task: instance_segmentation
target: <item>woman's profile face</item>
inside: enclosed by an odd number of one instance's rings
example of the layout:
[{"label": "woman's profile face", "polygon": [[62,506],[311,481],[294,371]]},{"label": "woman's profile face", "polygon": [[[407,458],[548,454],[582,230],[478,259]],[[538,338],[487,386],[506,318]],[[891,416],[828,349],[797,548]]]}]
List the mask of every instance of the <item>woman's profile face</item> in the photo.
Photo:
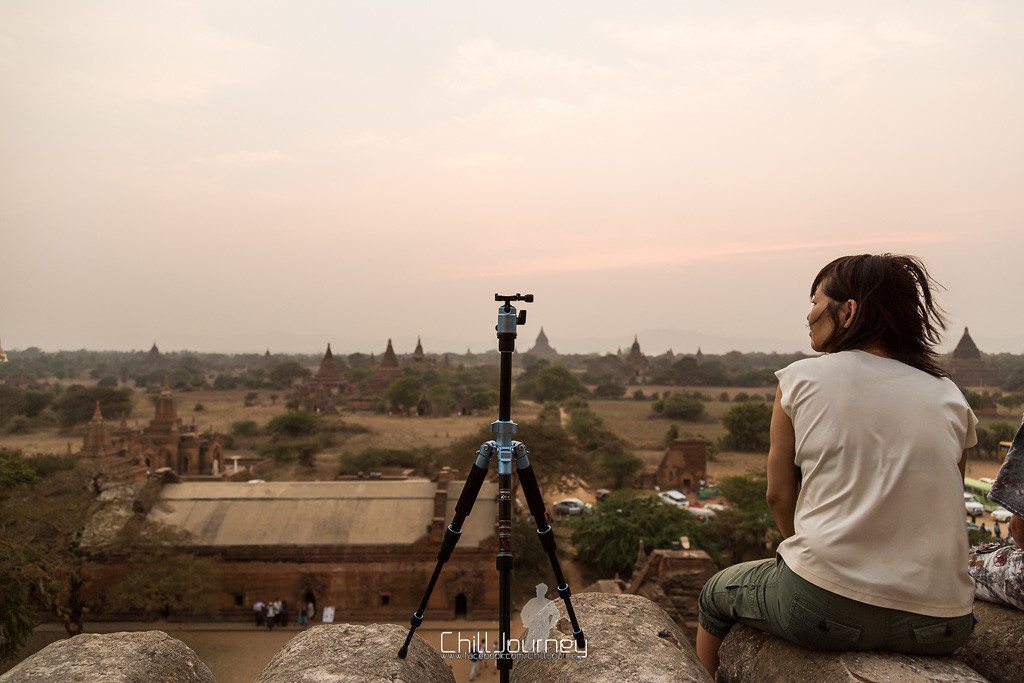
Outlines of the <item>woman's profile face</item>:
[{"label": "woman's profile face", "polygon": [[807,316],[811,348],[816,352],[822,352],[826,341],[831,335],[834,329],[834,324],[827,310],[828,305],[831,300],[823,291],[823,283],[818,286],[811,300],[811,308]]}]

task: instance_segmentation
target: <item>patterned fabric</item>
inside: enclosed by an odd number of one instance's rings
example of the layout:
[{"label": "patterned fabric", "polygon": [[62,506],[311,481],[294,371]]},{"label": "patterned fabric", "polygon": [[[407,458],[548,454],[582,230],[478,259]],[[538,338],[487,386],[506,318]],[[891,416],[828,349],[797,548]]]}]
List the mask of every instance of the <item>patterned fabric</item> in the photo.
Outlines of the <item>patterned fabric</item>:
[{"label": "patterned fabric", "polygon": [[1024,516],[1024,420],[1014,438],[1010,449],[992,487],[989,497],[999,502],[1008,510],[1019,516]]},{"label": "patterned fabric", "polygon": [[992,543],[972,548],[970,558],[969,572],[976,583],[976,598],[986,601],[1009,606],[1024,610],[1024,551],[1012,542],[1010,544]]}]

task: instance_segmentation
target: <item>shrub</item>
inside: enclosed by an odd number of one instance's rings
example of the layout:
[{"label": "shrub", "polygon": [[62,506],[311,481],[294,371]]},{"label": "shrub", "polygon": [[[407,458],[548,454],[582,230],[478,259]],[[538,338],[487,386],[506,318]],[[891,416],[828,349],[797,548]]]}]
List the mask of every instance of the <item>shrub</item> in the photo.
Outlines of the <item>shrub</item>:
[{"label": "shrub", "polygon": [[595,398],[608,399],[615,399],[620,398],[626,394],[626,385],[613,382],[606,382],[596,386],[593,393]]},{"label": "shrub", "polygon": [[258,427],[256,422],[251,420],[232,422],[231,429],[231,434],[240,437],[252,437],[257,435],[258,431]]},{"label": "shrub", "polygon": [[320,427],[320,420],[316,414],[305,412],[293,412],[273,418],[267,425],[266,429],[269,433],[286,436],[292,438],[311,435],[316,433]]},{"label": "shrub", "polygon": [[666,444],[670,443],[675,440],[679,439],[680,433],[678,425],[672,424],[667,431],[664,439]]},{"label": "shrub", "polygon": [[378,448],[368,448],[356,453],[342,453],[339,457],[338,473],[344,475],[352,475],[363,472],[379,471],[387,467],[398,467],[422,469],[426,459],[424,453],[416,449],[405,450]]},{"label": "shrub", "polygon": [[705,418],[705,406],[701,401],[684,396],[680,394],[676,394],[655,403],[653,409],[656,415],[666,418],[690,421],[695,421]]},{"label": "shrub", "polygon": [[646,397],[642,389],[638,389],[633,392],[632,396],[634,400],[641,401],[645,400]]}]

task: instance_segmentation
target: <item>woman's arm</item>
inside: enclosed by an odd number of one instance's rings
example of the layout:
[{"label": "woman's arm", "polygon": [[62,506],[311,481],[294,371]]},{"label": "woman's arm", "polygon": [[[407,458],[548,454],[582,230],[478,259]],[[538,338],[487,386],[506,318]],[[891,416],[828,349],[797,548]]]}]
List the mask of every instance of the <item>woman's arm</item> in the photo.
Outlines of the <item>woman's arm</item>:
[{"label": "woman's arm", "polygon": [[1019,547],[1024,548],[1024,518],[1015,514],[1010,520],[1008,528],[1010,537],[1016,542]]},{"label": "woman's arm", "polygon": [[781,386],[777,389],[772,416],[770,431],[770,448],[767,466],[767,502],[776,523],[784,538],[794,535],[794,518],[799,486],[795,461],[795,435],[792,422],[781,406],[782,391]]}]

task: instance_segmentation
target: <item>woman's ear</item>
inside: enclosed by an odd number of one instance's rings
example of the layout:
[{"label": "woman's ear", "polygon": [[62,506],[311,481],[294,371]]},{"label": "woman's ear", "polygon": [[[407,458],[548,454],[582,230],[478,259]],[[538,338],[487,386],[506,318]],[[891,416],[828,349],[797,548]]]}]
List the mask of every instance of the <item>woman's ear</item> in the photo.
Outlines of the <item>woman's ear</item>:
[{"label": "woman's ear", "polygon": [[850,299],[844,303],[842,308],[845,318],[842,325],[844,329],[848,329],[851,325],[858,310],[858,303],[856,300]]}]

